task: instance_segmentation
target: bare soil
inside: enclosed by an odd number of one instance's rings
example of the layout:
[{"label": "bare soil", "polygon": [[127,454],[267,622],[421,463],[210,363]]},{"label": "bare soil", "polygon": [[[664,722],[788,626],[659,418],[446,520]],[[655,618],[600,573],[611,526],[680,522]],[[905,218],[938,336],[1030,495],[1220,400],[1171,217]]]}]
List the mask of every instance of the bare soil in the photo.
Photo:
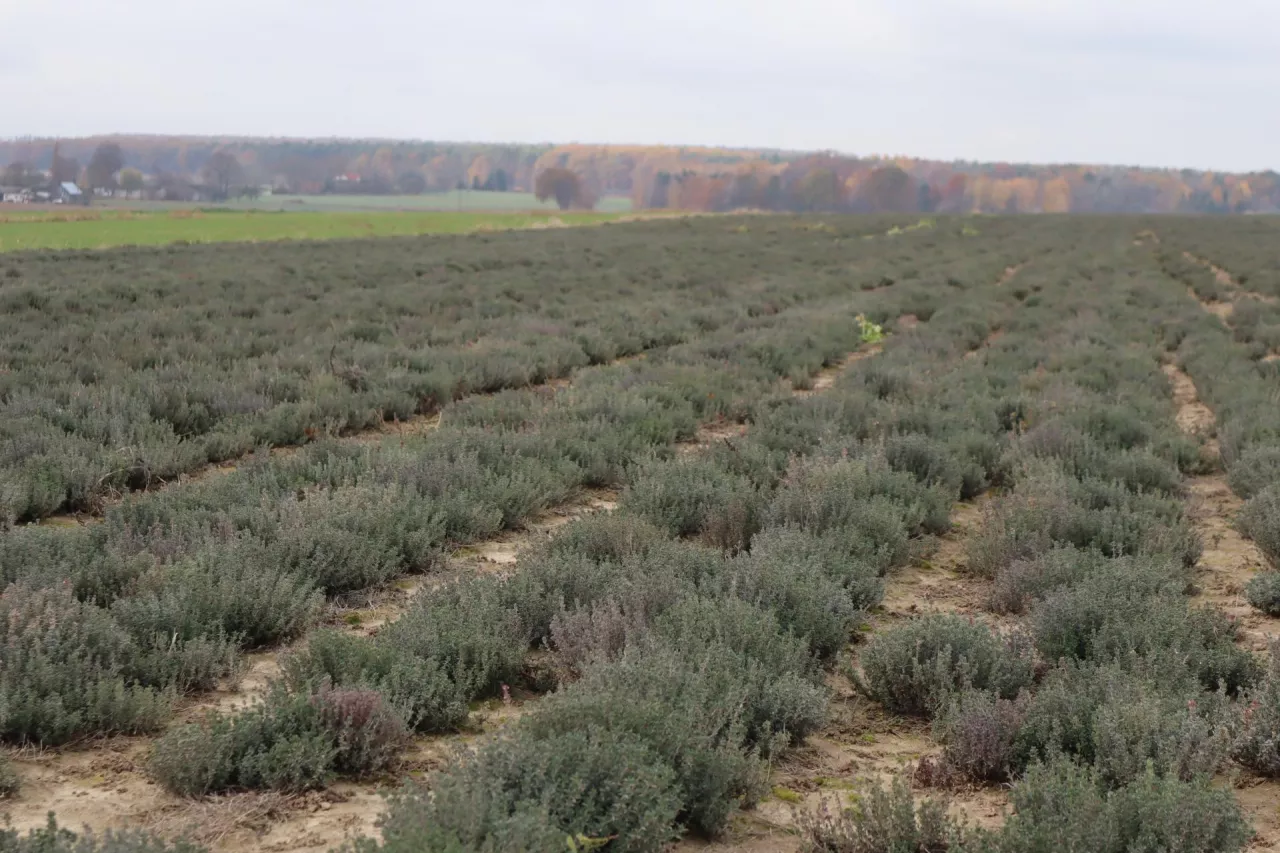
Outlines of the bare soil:
[{"label": "bare soil", "polygon": [[958,503],[952,512],[952,530],[938,539],[937,547],[930,556],[918,560],[891,575],[886,585],[882,608],[884,615],[893,620],[934,613],[958,613],[999,626],[1002,622],[985,608],[990,598],[991,582],[967,573],[967,539],[981,529],[985,509],[992,497],[985,493],[974,501]]},{"label": "bare soil", "polygon": [[720,442],[727,442],[731,444],[746,435],[749,427],[745,424],[726,420],[703,425],[699,427],[695,436],[692,440],[678,443],[677,452],[683,455],[690,455],[705,451],[714,444]]},{"label": "bare soil", "polygon": [[[920,759],[940,754],[942,748],[932,739],[928,722],[894,715],[860,693],[849,679],[837,672],[827,679],[832,692],[828,723],[816,734],[789,751],[775,769],[771,793],[760,802],[736,815],[724,837],[713,842],[696,839],[683,840],[672,849],[686,853],[697,851],[755,851],[759,853],[793,853],[802,847],[797,824],[805,814],[817,814],[822,808],[841,809],[851,805],[858,791],[875,782],[888,783],[898,774],[912,775]],[[953,530],[939,538],[931,554],[888,576],[881,611],[873,617],[873,632],[918,614],[952,612],[990,620],[982,608],[987,596],[984,582],[964,575],[966,539],[981,527],[984,504],[990,499],[984,496],[978,502],[957,504],[952,514]],[[1002,821],[1008,797],[1003,788],[972,786],[951,790],[926,789],[912,782],[918,793],[947,800],[953,813],[974,825],[996,826]],[[852,646],[848,654],[855,667],[859,647]]]},{"label": "bare soil", "polygon": [[[1248,605],[1243,596],[1243,588],[1254,575],[1267,566],[1259,548],[1235,530],[1234,521],[1244,502],[1230,490],[1224,474],[1217,472],[1188,479],[1188,516],[1205,547],[1199,563],[1200,577],[1196,600],[1217,606],[1241,625],[1241,643],[1253,651],[1265,652],[1270,639],[1280,636],[1280,619],[1269,617]],[[1184,432],[1203,438],[1205,454],[1216,463],[1218,459],[1218,442],[1213,436],[1216,424],[1213,412],[1200,401],[1193,381],[1185,372],[1171,363],[1162,368],[1173,384],[1177,423]]]},{"label": "bare soil", "polygon": [[1007,267],[995,284],[998,286],[1002,286],[1010,282],[1026,264],[1017,264],[1019,265]]},{"label": "bare soil", "polygon": [[[1227,270],[1218,266],[1211,261],[1197,256],[1189,252],[1184,252],[1183,256],[1188,260],[1209,269],[1214,275],[1215,281],[1218,285],[1230,291],[1234,297],[1241,298],[1254,299],[1265,303],[1274,304],[1280,301],[1277,297],[1258,293],[1245,289],[1237,279]],[[1216,305],[1222,303],[1211,303]]]},{"label": "bare soil", "polygon": [[841,374],[854,364],[865,359],[873,357],[881,353],[883,348],[881,344],[875,344],[855,351],[849,354],[838,363],[824,368],[814,376],[810,388],[796,391],[797,396],[809,396],[830,389]]},{"label": "bare soil", "polygon": [[1205,450],[1216,459],[1218,452],[1216,439],[1212,436],[1217,423],[1212,411],[1199,400],[1197,389],[1191,377],[1173,363],[1162,364],[1162,369],[1172,385],[1176,410],[1175,418],[1178,426],[1185,433],[1205,439]]},{"label": "bare soil", "polygon": [[[1233,522],[1244,502],[1231,491],[1223,474],[1214,473],[1190,478],[1187,484],[1189,500],[1188,516],[1205,547],[1199,563],[1199,581],[1192,600],[1221,609],[1240,626],[1239,644],[1257,653],[1266,653],[1270,641],[1280,636],[1280,619],[1269,617],[1251,607],[1243,597],[1243,588],[1258,570],[1265,568],[1264,558],[1256,546],[1237,533]],[[1280,780],[1266,779],[1242,770],[1233,780],[1237,799],[1254,825],[1256,834],[1248,849],[1259,851],[1280,851]],[[1178,424],[1185,433],[1205,438],[1205,450],[1214,461],[1218,460],[1218,444],[1212,436],[1216,423],[1213,412],[1200,401],[1193,380],[1175,365],[1166,364],[1163,369],[1173,385]]]}]

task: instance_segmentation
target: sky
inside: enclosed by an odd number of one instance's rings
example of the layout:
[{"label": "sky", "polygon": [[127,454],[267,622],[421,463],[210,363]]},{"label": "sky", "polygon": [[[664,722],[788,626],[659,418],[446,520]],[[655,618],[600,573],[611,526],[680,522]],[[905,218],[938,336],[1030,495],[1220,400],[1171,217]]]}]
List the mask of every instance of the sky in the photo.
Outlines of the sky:
[{"label": "sky", "polygon": [[1280,48],[1280,2],[1265,0],[733,0],[489,0],[483,4],[430,0],[218,0],[0,0],[0,137],[133,133],[418,139],[496,142],[591,142],[723,145],[989,161],[1101,163],[1243,171],[1280,167]]}]

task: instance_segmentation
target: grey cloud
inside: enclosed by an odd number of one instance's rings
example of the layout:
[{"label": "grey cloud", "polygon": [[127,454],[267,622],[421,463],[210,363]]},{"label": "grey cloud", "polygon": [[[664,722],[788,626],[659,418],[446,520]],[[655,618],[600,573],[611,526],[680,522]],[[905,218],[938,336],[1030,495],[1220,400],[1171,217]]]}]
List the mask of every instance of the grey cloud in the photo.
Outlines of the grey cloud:
[{"label": "grey cloud", "polygon": [[1271,42],[1280,27],[1280,5],[1267,0],[1224,0],[1210,5],[1179,0],[822,0],[653,0],[635,5],[593,0],[494,0],[484,5],[396,0],[225,0],[215,6],[170,0],[0,0],[0,31],[60,33],[59,39],[20,39],[34,53],[0,58],[6,109],[0,113],[0,135],[84,134],[115,131],[365,136],[476,140],[666,142],[837,149],[850,152],[1037,161],[1117,162],[1238,169],[1278,166],[1273,140],[1280,135],[1280,115],[1266,108],[1280,82],[1280,61]]}]

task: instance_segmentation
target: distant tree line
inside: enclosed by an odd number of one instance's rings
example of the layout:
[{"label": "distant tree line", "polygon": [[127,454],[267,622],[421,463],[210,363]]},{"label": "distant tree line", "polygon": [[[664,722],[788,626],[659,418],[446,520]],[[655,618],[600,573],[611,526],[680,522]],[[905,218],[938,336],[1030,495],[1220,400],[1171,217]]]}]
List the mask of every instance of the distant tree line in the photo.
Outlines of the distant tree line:
[{"label": "distant tree line", "polygon": [[56,141],[29,139],[0,142],[0,163],[9,163],[1,179],[5,185],[23,186],[46,180],[82,180],[88,188],[137,187],[138,175],[146,175],[146,189],[171,197],[196,193],[212,198],[254,193],[261,187],[296,193],[411,194],[457,190],[532,192],[563,207],[586,207],[605,195],[628,195],[636,207],[715,211],[749,208],[780,211],[1049,213],[1062,212],[1148,212],[1235,213],[1280,211],[1280,176],[1271,171],[1245,174],[1123,167],[927,161],[904,157],[854,157],[835,154],[677,146],[580,145],[542,146],[366,141],[120,136]]}]

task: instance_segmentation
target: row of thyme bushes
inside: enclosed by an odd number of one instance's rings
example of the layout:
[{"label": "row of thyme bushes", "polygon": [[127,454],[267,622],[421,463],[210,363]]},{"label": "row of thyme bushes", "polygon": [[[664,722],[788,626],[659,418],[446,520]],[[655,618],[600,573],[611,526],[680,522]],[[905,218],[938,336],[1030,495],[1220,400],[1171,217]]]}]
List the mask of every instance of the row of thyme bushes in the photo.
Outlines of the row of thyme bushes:
[{"label": "row of thyme bushes", "polygon": [[723,221],[666,222],[542,233],[374,240],[335,243],[137,248],[88,253],[50,252],[7,256],[0,289],[0,524],[40,518],[63,509],[93,510],[103,495],[155,486],[211,462],[240,457],[257,447],[293,445],[435,410],[465,395],[519,388],[566,376],[578,368],[688,341],[802,305],[888,283],[930,282],[937,270],[961,264],[974,243],[941,228],[884,241],[862,241],[868,225],[850,220],[838,228],[809,228],[788,219],[751,219],[748,234]]},{"label": "row of thyme bushes", "polygon": [[[1170,390],[1158,366],[1181,339],[1176,327],[1187,300],[1157,272],[1133,263],[1134,249],[1099,257],[1094,275],[1078,275],[1044,291],[1043,306],[1023,311],[1002,342],[1002,353],[1021,364],[1025,421],[1006,458],[1014,488],[995,501],[967,550],[970,571],[991,582],[988,606],[993,612],[1021,617],[1018,629],[1000,632],[970,620],[944,615],[920,618],[875,637],[861,655],[863,688],[893,711],[930,717],[945,748],[940,758],[924,762],[916,777],[938,784],[1012,781],[1012,815],[999,831],[964,830],[927,802],[915,812],[905,786],[881,792],[856,815],[826,815],[808,826],[808,849],[834,852],[898,848],[914,835],[922,850],[943,843],[962,850],[1136,849],[1239,851],[1252,835],[1232,795],[1209,782],[1233,758],[1257,770],[1276,761],[1277,682],[1251,654],[1235,646],[1237,628],[1223,613],[1187,602],[1200,546],[1184,515],[1182,475],[1203,472],[1211,462],[1176,428]],[[888,812],[907,816],[894,827],[885,822]]]},{"label": "row of thyme bushes", "polygon": [[[925,325],[900,329],[881,356],[854,364],[833,389],[812,397],[777,396],[754,408],[748,435],[687,456],[648,460],[633,471],[617,512],[575,521],[521,561],[510,577],[479,577],[427,592],[409,613],[371,639],[321,631],[285,663],[282,690],[256,711],[175,729],[156,746],[153,771],[168,788],[187,793],[252,786],[306,787],[338,767],[341,743],[361,740],[334,727],[295,725],[288,709],[339,692],[374,694],[408,727],[424,732],[452,730],[465,721],[471,700],[499,695],[503,684],[556,690],[516,724],[424,785],[409,785],[393,799],[381,831],[388,850],[565,849],[567,839],[609,839],[610,850],[658,850],[686,829],[713,836],[738,806],[760,796],[773,757],[822,723],[827,699],[822,674],[881,598],[884,576],[908,560],[919,538],[946,530],[951,505],[967,489],[980,489],[1000,474],[986,466],[1000,458],[1007,404],[996,392],[975,403],[958,374],[980,373],[980,362],[962,359],[992,333],[987,317],[1000,316],[1017,297],[992,292],[992,283],[1011,259],[992,256],[973,284],[957,281]],[[931,416],[940,399],[986,413],[958,432]],[[886,394],[882,358],[903,381]],[[928,294],[906,292],[893,298],[916,301]]]},{"label": "row of thyme bushes", "polygon": [[[1235,303],[1235,309],[1225,323],[1185,305],[1174,326],[1178,345],[1177,358],[1195,382],[1200,396],[1214,410],[1221,463],[1231,489],[1246,501],[1235,522],[1242,533],[1254,541],[1271,567],[1258,575],[1246,586],[1246,597],[1252,605],[1271,616],[1280,615],[1280,409],[1277,405],[1276,389],[1280,374],[1280,363],[1261,359],[1280,343],[1280,307],[1246,298]],[[1228,252],[1235,244],[1223,238],[1218,252]]]},{"label": "row of thyme bushes", "polygon": [[[1176,245],[1164,246],[1157,256],[1161,269],[1172,278],[1188,285],[1201,302],[1225,302],[1229,310],[1224,315],[1224,320],[1230,328],[1232,339],[1245,346],[1245,352],[1251,360],[1260,361],[1280,351],[1280,302],[1275,295],[1267,297],[1247,289],[1244,282],[1225,284],[1219,281],[1216,273],[1205,263],[1193,256],[1189,257]],[[1276,371],[1269,371],[1273,377]]]},{"label": "row of thyme bushes", "polygon": [[1280,250],[1276,249],[1280,231],[1272,217],[1250,218],[1243,219],[1186,219],[1178,218],[1151,223],[1162,239],[1160,244],[1175,247],[1179,252],[1188,251],[1195,257],[1209,262],[1228,271],[1243,290],[1269,297],[1280,297]]},{"label": "row of thyme bushes", "polygon": [[[0,534],[0,573],[15,629],[2,652],[9,711],[0,722],[0,738],[53,744],[93,733],[152,731],[162,723],[177,695],[206,689],[237,672],[240,651],[294,640],[315,624],[327,599],[368,589],[406,572],[432,570],[448,548],[520,526],[531,514],[570,497],[582,487],[623,485],[639,464],[672,456],[674,443],[692,437],[699,422],[762,417],[791,396],[784,380],[803,385],[809,374],[858,346],[862,332],[853,318],[860,310],[884,322],[927,299],[937,283],[918,279],[929,267],[917,257],[903,283],[865,294],[855,273],[847,270],[841,286],[820,283],[792,308],[740,318],[733,328],[705,330],[696,342],[621,365],[586,368],[569,389],[509,391],[460,401],[445,410],[443,425],[433,433],[368,443],[321,442],[290,455],[259,454],[233,471],[131,498],[108,511],[102,524],[71,528],[27,526]],[[1009,261],[999,252],[979,252],[946,285],[954,292],[991,276],[990,269]],[[935,246],[916,240],[912,251],[944,257],[950,243],[941,237]]]},{"label": "row of thyme bushes", "polygon": [[[0,603],[14,612],[4,658],[10,709],[0,727],[4,738],[54,743],[87,733],[152,730],[163,720],[176,694],[208,689],[235,670],[238,650],[278,644],[301,635],[319,618],[325,599],[377,586],[403,573],[432,570],[446,548],[518,526],[533,513],[570,498],[581,487],[618,485],[639,459],[671,453],[674,442],[692,437],[699,421],[746,416],[754,402],[785,392],[778,373],[745,359],[730,369],[657,358],[635,364],[588,369],[579,385],[556,392],[511,392],[457,403],[440,429],[428,435],[371,444],[329,441],[285,457],[262,455],[232,472],[127,500],[107,513],[103,523],[72,528],[26,527],[0,535],[0,576],[9,586]],[[845,327],[812,336],[807,345],[818,353],[831,350],[830,336],[839,336],[847,349],[857,345],[857,327],[847,315]],[[755,321],[740,334],[767,336],[784,323],[809,323],[810,317],[781,314]],[[48,622],[60,625],[54,642],[45,633]]]}]

